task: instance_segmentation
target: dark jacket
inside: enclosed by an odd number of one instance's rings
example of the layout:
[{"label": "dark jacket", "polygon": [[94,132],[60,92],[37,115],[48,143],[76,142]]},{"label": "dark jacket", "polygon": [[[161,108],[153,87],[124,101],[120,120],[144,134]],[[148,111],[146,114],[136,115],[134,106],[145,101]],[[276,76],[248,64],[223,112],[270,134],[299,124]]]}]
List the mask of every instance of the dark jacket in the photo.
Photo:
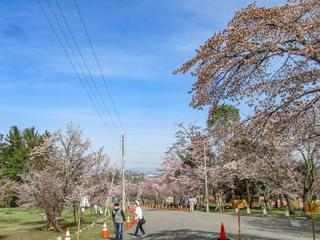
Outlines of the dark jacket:
[{"label": "dark jacket", "polygon": [[113,209],[112,214],[113,222],[118,223],[124,223],[125,221],[125,216],[124,211],[120,208],[118,209]]}]

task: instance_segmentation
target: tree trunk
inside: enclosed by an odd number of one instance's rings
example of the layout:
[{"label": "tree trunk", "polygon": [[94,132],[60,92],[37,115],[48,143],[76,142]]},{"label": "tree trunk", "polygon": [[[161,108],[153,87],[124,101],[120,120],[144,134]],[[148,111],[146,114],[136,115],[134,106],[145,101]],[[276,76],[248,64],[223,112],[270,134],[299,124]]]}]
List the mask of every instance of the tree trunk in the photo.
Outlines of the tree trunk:
[{"label": "tree trunk", "polygon": [[264,195],[264,200],[266,209],[268,212],[272,210],[270,206],[271,205],[270,202],[269,192],[267,190]]},{"label": "tree trunk", "polygon": [[294,214],[294,210],[291,204],[291,202],[290,198],[288,194],[283,194],[284,197],[287,203],[288,209],[290,214]]},{"label": "tree trunk", "polygon": [[246,198],[247,204],[247,208],[251,209],[249,208],[251,208],[251,204],[250,200],[251,202],[251,198],[250,194],[251,196],[250,191],[250,182],[248,181],[246,181],[247,185],[246,183],[246,194],[247,200]]},{"label": "tree trunk", "polygon": [[306,213],[307,211],[306,212],[306,207],[304,206],[308,206],[310,200],[309,197],[309,192],[310,192],[308,188],[306,187],[304,187],[303,194],[303,212]]},{"label": "tree trunk", "polygon": [[281,199],[280,201],[281,197],[281,194],[279,194],[278,199],[276,201],[276,206],[277,208],[281,208]]},{"label": "tree trunk", "polygon": [[249,205],[251,209],[253,208],[254,198],[254,197],[252,194],[250,200],[250,205]]},{"label": "tree trunk", "polygon": [[76,225],[77,221],[77,207],[76,203],[73,203],[73,212],[74,222]]},{"label": "tree trunk", "polygon": [[61,210],[60,212],[57,208],[53,208],[51,209],[46,211],[47,226],[48,230],[59,231],[61,231],[60,222],[61,214]]},{"label": "tree trunk", "polygon": [[90,215],[92,222],[93,220],[93,211],[91,203],[90,204]]},{"label": "tree trunk", "polygon": [[234,188],[231,188],[231,198],[232,200],[236,200],[236,196]]},{"label": "tree trunk", "polygon": [[247,214],[251,214],[251,198],[250,194],[251,196],[250,191],[250,182],[248,179],[246,182],[246,193],[247,209]]},{"label": "tree trunk", "polygon": [[222,211],[221,197],[220,194],[215,194],[215,197],[216,209],[219,210],[220,214]]}]

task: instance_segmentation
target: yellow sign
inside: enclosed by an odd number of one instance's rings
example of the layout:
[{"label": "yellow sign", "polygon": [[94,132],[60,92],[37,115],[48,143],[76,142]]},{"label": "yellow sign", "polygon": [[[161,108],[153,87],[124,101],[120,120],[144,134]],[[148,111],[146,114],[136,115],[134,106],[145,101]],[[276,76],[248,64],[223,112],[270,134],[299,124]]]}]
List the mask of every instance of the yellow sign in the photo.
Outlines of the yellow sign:
[{"label": "yellow sign", "polygon": [[239,208],[241,209],[246,207],[247,205],[247,204],[246,200],[234,200],[232,203],[232,207],[235,208]]},{"label": "yellow sign", "polygon": [[292,203],[293,207],[296,208],[302,208],[303,206],[302,201],[300,200],[294,200]]},{"label": "yellow sign", "polygon": [[319,212],[320,210],[320,202],[318,201],[313,201],[311,202],[305,206],[306,211],[314,213],[312,212]]}]

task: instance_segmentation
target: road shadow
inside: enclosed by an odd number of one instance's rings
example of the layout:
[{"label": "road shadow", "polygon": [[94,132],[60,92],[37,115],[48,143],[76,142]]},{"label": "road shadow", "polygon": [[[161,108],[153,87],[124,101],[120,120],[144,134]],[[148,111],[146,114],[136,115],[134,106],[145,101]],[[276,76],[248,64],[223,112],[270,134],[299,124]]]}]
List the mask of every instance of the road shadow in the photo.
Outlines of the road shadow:
[{"label": "road shadow", "polygon": [[[301,233],[304,234],[310,234],[311,232],[311,222],[306,220],[286,219],[267,219],[264,221],[257,221],[257,219],[252,219],[248,218],[245,220],[247,224],[253,226],[256,230],[263,231],[281,232],[286,233],[292,233],[300,235]],[[301,227],[295,227],[291,225],[290,221],[298,221],[301,225]],[[316,229],[319,229],[320,225],[319,223],[320,222],[316,223]]]},{"label": "road shadow", "polygon": [[[126,239],[130,240],[133,239],[156,240],[210,240],[214,239],[215,236],[219,236],[219,233],[215,232],[216,233],[210,232],[200,231],[185,229],[180,229],[182,230],[161,231],[154,233],[147,234],[146,236],[142,238],[141,236],[139,237],[130,236]],[[240,236],[242,240],[261,240],[261,237],[257,236],[247,235],[244,234]],[[228,234],[227,238],[238,239],[238,235]],[[274,240],[276,239],[268,238],[262,238],[265,240]]]}]

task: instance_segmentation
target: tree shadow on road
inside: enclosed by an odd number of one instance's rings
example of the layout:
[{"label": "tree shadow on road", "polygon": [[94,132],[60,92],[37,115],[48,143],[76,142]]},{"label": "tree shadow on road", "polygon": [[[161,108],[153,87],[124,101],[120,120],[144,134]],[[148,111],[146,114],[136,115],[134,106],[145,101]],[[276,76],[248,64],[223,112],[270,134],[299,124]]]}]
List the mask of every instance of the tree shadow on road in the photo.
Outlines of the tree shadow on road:
[{"label": "tree shadow on road", "polygon": [[[249,218],[245,220],[248,225],[253,226],[258,230],[261,231],[271,231],[275,233],[277,232],[288,233],[298,234],[301,235],[302,233],[306,234],[311,234],[311,224],[310,222],[305,220],[289,219],[268,219],[265,221],[258,221],[255,219],[249,219]],[[295,227],[291,225],[290,221],[294,221],[299,222],[300,226],[301,227]],[[320,223],[316,223],[318,229],[319,226],[320,228]]]},{"label": "tree shadow on road", "polygon": [[[202,231],[198,231],[186,229],[180,229],[182,230],[161,231],[155,233],[151,233],[147,235],[147,236],[142,239],[146,240],[212,240],[215,236],[219,236],[219,233],[208,232]],[[241,235],[241,239],[244,240],[261,240],[261,237],[248,235]],[[233,235],[231,234],[226,237],[234,239],[238,239],[238,235]],[[268,238],[264,238],[264,240],[273,240],[275,239]],[[134,237],[131,239],[139,239],[139,237]]]}]

